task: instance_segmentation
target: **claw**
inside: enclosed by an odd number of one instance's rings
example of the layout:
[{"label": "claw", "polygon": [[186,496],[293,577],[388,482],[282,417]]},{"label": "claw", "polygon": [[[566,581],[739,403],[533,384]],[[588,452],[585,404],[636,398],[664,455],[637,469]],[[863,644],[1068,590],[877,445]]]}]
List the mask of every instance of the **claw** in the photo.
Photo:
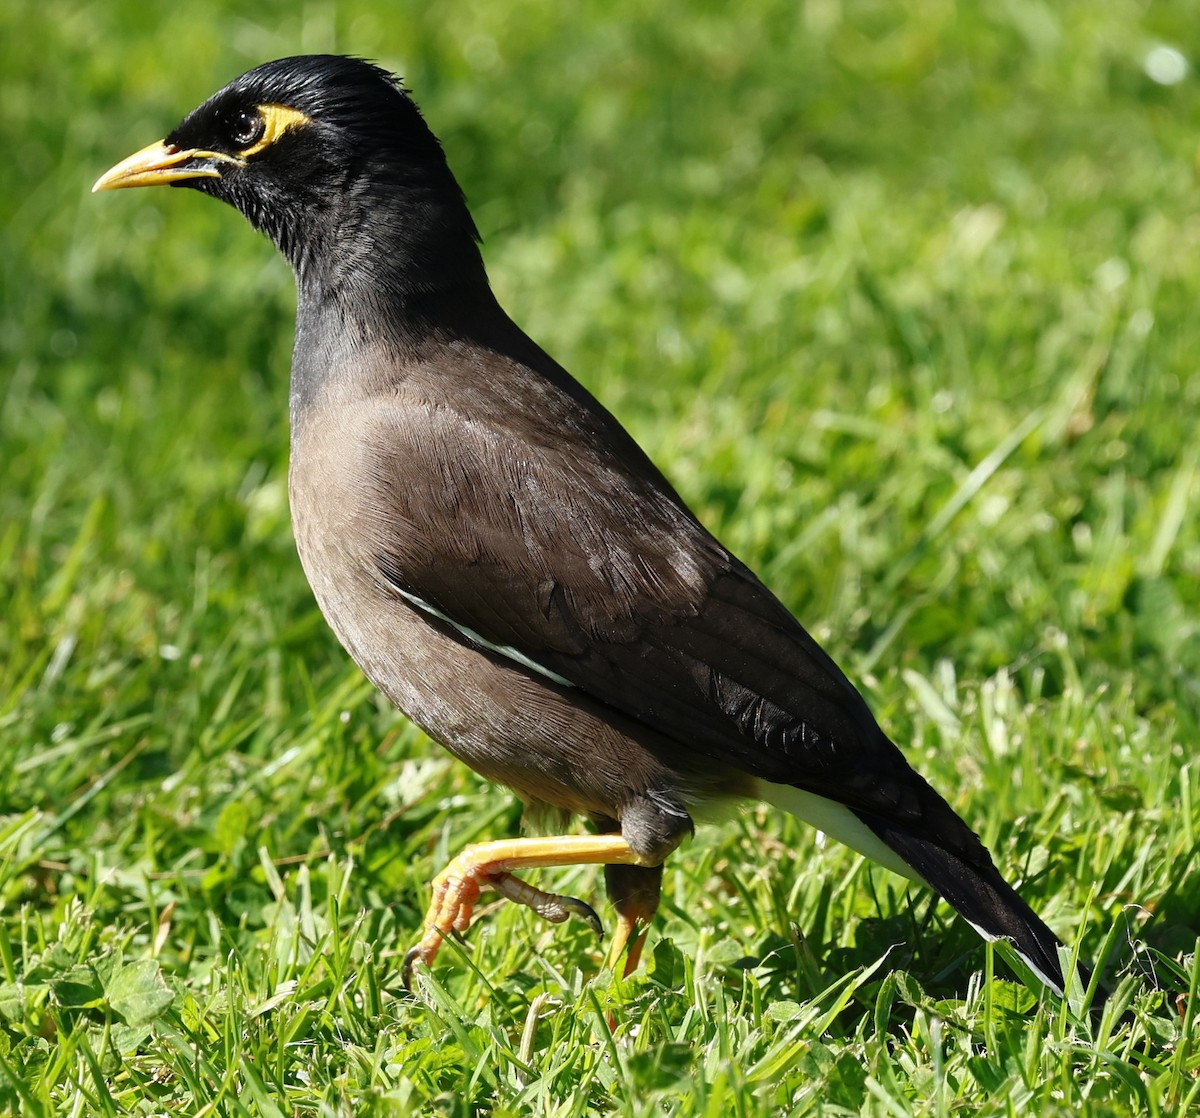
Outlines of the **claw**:
[{"label": "claw", "polygon": [[401,979],[404,989],[409,993],[414,993],[413,978],[413,971],[414,965],[421,956],[421,948],[418,946],[411,949],[406,953],[402,964]]},{"label": "claw", "polygon": [[558,901],[586,922],[598,939],[604,939],[604,930],[600,919],[594,909],[585,902],[578,898],[567,896],[559,896]]},{"label": "claw", "polygon": [[592,907],[578,898],[554,894],[540,890],[509,873],[501,873],[489,877],[486,884],[509,900],[528,907],[551,923],[562,923],[573,913],[585,920],[598,936],[603,936],[603,929],[598,916]]}]

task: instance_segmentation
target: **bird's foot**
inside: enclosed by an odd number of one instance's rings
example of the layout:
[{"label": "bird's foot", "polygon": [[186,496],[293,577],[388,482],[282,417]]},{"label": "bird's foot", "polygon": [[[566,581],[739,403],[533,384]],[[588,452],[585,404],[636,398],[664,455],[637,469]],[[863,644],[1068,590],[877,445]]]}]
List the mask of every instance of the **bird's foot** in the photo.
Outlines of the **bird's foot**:
[{"label": "bird's foot", "polygon": [[[528,884],[510,872],[511,868],[616,862],[633,863],[638,858],[619,835],[594,836],[588,835],[538,839],[517,839],[477,844],[462,851],[434,878],[432,900],[425,919],[426,932],[418,944],[405,955],[402,972],[403,985],[411,990],[414,964],[431,965],[446,935],[468,929],[480,894],[484,888],[492,889],[508,899],[525,905],[552,923],[561,923],[573,914],[581,916],[598,935],[604,934],[598,917],[593,908],[577,898],[548,893]],[[622,947],[628,938],[628,933],[621,938]]]},{"label": "bird's foot", "polygon": [[603,927],[595,910],[585,902],[578,898],[550,893],[540,890],[509,873],[501,873],[488,880],[490,887],[509,900],[528,907],[549,922],[557,924],[565,921],[573,914],[583,918],[598,937],[603,937]]}]

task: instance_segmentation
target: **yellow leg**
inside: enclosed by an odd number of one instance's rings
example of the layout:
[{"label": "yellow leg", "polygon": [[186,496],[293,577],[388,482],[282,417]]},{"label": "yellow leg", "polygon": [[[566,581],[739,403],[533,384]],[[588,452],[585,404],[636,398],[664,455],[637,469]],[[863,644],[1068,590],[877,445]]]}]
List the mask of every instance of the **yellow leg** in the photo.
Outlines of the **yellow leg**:
[{"label": "yellow leg", "polygon": [[606,884],[610,900],[617,912],[618,924],[607,955],[606,966],[615,971],[623,953],[627,951],[621,977],[627,977],[637,969],[649,926],[659,907],[662,872],[662,867],[611,865],[606,868]]},{"label": "yellow leg", "polygon": [[618,914],[618,923],[606,957],[606,966],[614,971],[627,945],[628,951],[622,971],[622,978],[627,977],[637,969],[649,927],[648,921],[640,921],[637,916],[622,912]]},{"label": "yellow leg", "polygon": [[[527,905],[555,923],[565,919],[572,911],[585,916],[599,931],[599,922],[591,908],[575,898],[561,897],[538,890],[512,875],[512,870],[585,864],[647,865],[619,834],[525,838],[478,843],[465,848],[434,878],[432,900],[425,919],[426,932],[418,944],[405,957],[402,976],[406,988],[411,985],[412,968],[418,961],[431,966],[444,937],[452,931],[465,931],[469,924],[481,889],[491,887],[510,899]],[[629,937],[629,930],[619,931],[622,948]]]}]

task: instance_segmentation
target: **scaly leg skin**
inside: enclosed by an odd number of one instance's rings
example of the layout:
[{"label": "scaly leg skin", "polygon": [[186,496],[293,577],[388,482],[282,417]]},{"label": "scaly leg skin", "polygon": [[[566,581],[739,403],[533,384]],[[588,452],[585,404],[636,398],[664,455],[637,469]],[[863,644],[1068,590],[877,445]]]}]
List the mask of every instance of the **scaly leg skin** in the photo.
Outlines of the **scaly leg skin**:
[{"label": "scaly leg skin", "polygon": [[613,864],[606,866],[606,881],[608,896],[618,914],[618,923],[606,959],[606,966],[614,971],[628,944],[628,951],[622,971],[622,978],[626,978],[637,969],[649,926],[658,910],[663,869],[661,865],[650,867],[633,864]]},{"label": "scaly leg skin", "polygon": [[557,924],[566,921],[572,913],[586,921],[597,937],[603,937],[603,926],[594,909],[580,898],[544,892],[509,873],[500,873],[486,881],[489,886],[508,900],[528,907],[549,922]]},{"label": "scaly leg skin", "polygon": [[[425,918],[426,933],[417,945],[406,954],[401,975],[404,986],[411,990],[414,963],[432,964],[444,937],[452,931],[466,931],[476,902],[483,887],[493,888],[507,898],[526,905],[553,922],[561,922],[573,911],[583,916],[599,932],[601,927],[594,911],[580,900],[542,892],[512,875],[514,869],[593,864],[636,866],[645,862],[619,834],[525,838],[478,843],[464,849],[433,880],[433,898]],[[630,934],[627,929],[622,936],[622,947]]]}]

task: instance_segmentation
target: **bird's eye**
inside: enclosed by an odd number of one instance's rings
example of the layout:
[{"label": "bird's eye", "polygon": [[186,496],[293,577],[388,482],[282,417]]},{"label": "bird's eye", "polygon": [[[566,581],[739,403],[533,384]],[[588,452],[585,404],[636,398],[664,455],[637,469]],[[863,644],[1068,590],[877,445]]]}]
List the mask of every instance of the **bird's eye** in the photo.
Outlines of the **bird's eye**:
[{"label": "bird's eye", "polygon": [[242,110],[234,114],[230,123],[230,134],[233,141],[240,148],[248,147],[260,139],[264,131],[265,125],[262,115],[256,111]]}]

